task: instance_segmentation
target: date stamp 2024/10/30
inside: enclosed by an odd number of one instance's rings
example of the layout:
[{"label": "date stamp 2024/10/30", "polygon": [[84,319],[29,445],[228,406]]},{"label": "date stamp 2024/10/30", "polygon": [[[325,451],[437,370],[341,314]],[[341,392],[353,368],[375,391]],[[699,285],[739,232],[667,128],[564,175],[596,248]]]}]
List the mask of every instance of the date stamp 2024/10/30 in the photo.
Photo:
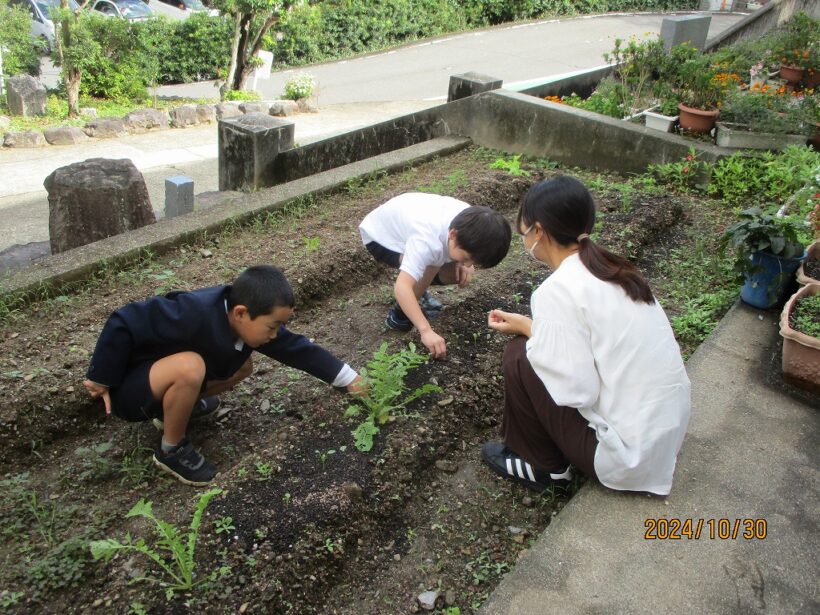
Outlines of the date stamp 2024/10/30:
[{"label": "date stamp 2024/10/30", "polygon": [[646,518],[644,540],[697,540],[701,539],[718,540],[762,540],[766,538],[768,529],[766,520],[761,518],[662,518]]}]

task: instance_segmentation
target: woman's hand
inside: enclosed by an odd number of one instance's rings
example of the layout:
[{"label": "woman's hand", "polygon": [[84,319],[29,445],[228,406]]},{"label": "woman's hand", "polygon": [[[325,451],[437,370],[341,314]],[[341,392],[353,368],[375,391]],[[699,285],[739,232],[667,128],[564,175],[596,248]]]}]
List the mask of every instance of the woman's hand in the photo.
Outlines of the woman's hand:
[{"label": "woman's hand", "polygon": [[503,333],[517,335],[523,335],[528,338],[531,337],[532,321],[529,317],[520,314],[505,312],[497,309],[489,312],[488,317],[488,326],[492,329]]},{"label": "woman's hand", "polygon": [[457,263],[455,269],[456,284],[457,284],[459,288],[465,288],[471,281],[475,271],[475,269],[473,265],[466,266],[460,263]]},{"label": "woman's hand", "polygon": [[368,393],[369,389],[367,384],[360,375],[357,375],[353,381],[348,385],[346,387],[346,391],[351,395],[355,397],[366,397]]},{"label": "woman's hand", "polygon": [[93,399],[102,398],[105,406],[106,415],[111,415],[111,403],[110,399],[109,388],[105,386],[86,379],[83,384]]}]

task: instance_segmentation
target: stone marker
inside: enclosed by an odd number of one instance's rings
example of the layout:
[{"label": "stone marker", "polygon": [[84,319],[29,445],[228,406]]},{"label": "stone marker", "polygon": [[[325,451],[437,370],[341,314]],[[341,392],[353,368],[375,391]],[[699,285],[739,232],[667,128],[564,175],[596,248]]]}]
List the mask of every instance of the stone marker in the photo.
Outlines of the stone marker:
[{"label": "stone marker", "polygon": [[219,166],[219,190],[249,190],[272,185],[272,165],[279,153],[293,148],[295,126],[291,120],[280,120],[265,114],[247,114],[240,117],[219,121],[218,136]]},{"label": "stone marker", "polygon": [[711,19],[711,15],[684,15],[663,18],[662,22],[660,36],[665,49],[669,51],[672,47],[685,43],[695,47],[699,50],[703,50],[707,39]]},{"label": "stone marker", "polygon": [[123,119],[117,118],[102,118],[89,121],[83,128],[83,132],[90,137],[97,138],[116,138],[125,135],[127,131]]},{"label": "stone marker", "polygon": [[143,177],[131,161],[127,159],[116,160],[96,158],[58,168],[45,179],[44,186],[48,192],[49,208],[49,230],[52,255],[152,223],[156,221]]},{"label": "stone marker", "polygon": [[10,115],[15,116],[23,116],[46,115],[46,88],[36,79],[28,75],[22,74],[10,77],[7,81],[7,103]]},{"label": "stone marker", "polygon": [[165,183],[165,218],[172,218],[192,212],[194,208],[194,182],[191,178],[180,175],[166,178]]},{"label": "stone marker", "polygon": [[271,103],[269,110],[269,114],[272,116],[290,116],[297,112],[298,106],[296,102],[291,100],[276,100]]},{"label": "stone marker", "polygon": [[199,122],[199,117],[196,106],[191,105],[185,105],[172,109],[170,112],[170,121],[172,127],[178,128],[197,125]]},{"label": "stone marker", "polygon": [[471,71],[460,75],[452,75],[450,78],[447,103],[463,98],[484,92],[500,88],[503,82],[503,80]]},{"label": "stone marker", "polygon": [[126,129],[130,132],[136,134],[144,133],[154,129],[165,129],[169,127],[169,116],[167,112],[156,109],[148,109],[135,110],[129,113],[123,118],[125,123]]},{"label": "stone marker", "polygon": [[42,132],[31,130],[19,132],[9,132],[5,134],[3,144],[5,147],[26,148],[46,146],[46,141]]},{"label": "stone marker", "polygon": [[85,134],[81,128],[74,126],[64,126],[44,129],[43,133],[46,141],[50,144],[55,145],[72,145],[88,141],[89,137]]}]

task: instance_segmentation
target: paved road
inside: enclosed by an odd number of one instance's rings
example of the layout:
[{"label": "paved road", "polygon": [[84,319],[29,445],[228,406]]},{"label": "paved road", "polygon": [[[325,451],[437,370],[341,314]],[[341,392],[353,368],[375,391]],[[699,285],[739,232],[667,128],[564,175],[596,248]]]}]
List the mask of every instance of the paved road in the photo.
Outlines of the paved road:
[{"label": "paved road", "polygon": [[[474,70],[504,79],[505,87],[514,88],[528,82],[602,65],[602,54],[610,49],[615,38],[646,37],[658,34],[664,15],[614,15],[543,21],[495,28],[424,41],[382,53],[304,68],[317,78],[320,113],[296,116],[296,141],[303,143],[318,137],[407,113],[445,99],[450,75]],[[216,151],[217,131],[213,126],[125,137],[117,141],[97,141],[77,146],[49,147],[36,150],[0,150],[0,252],[11,245],[47,241],[48,204],[42,181],[56,168],[92,157],[131,158],[145,175],[155,210],[164,207],[164,177],[182,174],[194,177],[197,193],[217,189]],[[213,98],[217,92],[212,82],[161,87],[159,95]],[[276,72],[269,81],[258,81],[258,88],[265,98],[278,98],[285,80],[296,71]],[[738,14],[714,14],[709,36],[715,36],[743,17]]]}]

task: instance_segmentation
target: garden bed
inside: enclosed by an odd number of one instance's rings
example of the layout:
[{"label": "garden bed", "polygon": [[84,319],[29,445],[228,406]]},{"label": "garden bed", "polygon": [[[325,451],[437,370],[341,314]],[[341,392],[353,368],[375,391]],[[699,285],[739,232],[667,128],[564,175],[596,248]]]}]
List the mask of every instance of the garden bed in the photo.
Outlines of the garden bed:
[{"label": "garden bed", "polygon": [[[343,193],[303,200],[284,214],[274,214],[126,271],[111,271],[77,295],[59,297],[16,311],[0,327],[0,433],[5,444],[0,459],[4,496],[0,505],[3,533],[0,603],[13,613],[147,612],[154,613],[411,613],[419,610],[417,596],[426,590],[439,591],[438,612],[472,613],[566,502],[566,493],[539,496],[495,477],[479,463],[480,443],[496,436],[503,402],[501,355],[506,338],[486,328],[486,312],[494,307],[527,312],[530,293],[548,271],[526,257],[515,238],[509,256],[498,268],[479,272],[468,289],[438,291],[446,307],[436,326],[448,342],[448,360],[428,363],[410,374],[410,385],[436,382],[443,391],[420,398],[380,431],[369,454],[355,450],[350,432],[358,421],[342,417],[349,400],[311,377],[258,357],[254,375],[223,398],[226,411],[218,420],[191,427],[191,439],[221,469],[215,483],[225,490],[207,507],[198,543],[197,581],[222,568],[219,578],[168,600],[157,583],[128,584],[129,579],[156,572],[142,556],[120,557],[108,563],[92,563],[87,541],[107,537],[122,540],[127,532],[153,542],[152,528],[142,519],[125,519],[125,513],[141,498],[152,501],[157,517],[188,527],[198,492],[156,473],[149,460],[159,435],[150,424],[130,425],[104,417],[101,407],[88,401],[81,383],[96,337],[107,315],[120,304],[173,288],[194,288],[227,282],[247,265],[270,261],[284,268],[297,293],[297,313],[289,328],[312,337],[357,368],[386,340],[396,350],[419,336],[383,331],[382,322],[391,301],[393,273],[374,264],[362,247],[356,226],[366,213],[392,195],[422,188],[502,210],[513,223],[520,198],[534,181],[558,172],[549,161],[530,161],[528,177],[488,168],[498,155],[473,148],[394,176],[348,186]],[[691,317],[691,297],[731,286],[720,266],[705,267],[728,220],[726,211],[715,202],[676,195],[639,181],[567,170],[588,182],[600,203],[599,241],[639,263],[672,319]],[[724,298],[680,337],[687,355],[697,346],[732,300]]]}]

